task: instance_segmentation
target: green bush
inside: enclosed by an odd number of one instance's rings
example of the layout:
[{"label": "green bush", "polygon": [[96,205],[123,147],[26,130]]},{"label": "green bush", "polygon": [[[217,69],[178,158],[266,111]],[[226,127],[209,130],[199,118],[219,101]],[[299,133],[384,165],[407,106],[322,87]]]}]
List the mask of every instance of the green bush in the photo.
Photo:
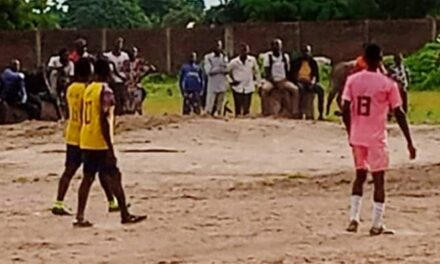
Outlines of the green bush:
[{"label": "green bush", "polygon": [[413,54],[409,56],[406,60],[406,64],[410,70],[411,84],[411,89],[418,90],[435,90],[440,88],[440,72],[438,63],[440,50],[440,43],[427,43],[425,46]]}]

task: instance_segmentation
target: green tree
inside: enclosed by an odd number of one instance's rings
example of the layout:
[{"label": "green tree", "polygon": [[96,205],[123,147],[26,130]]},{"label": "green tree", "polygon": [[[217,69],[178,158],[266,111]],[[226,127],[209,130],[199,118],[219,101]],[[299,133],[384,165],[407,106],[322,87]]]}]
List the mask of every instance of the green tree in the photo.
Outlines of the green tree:
[{"label": "green tree", "polygon": [[66,3],[68,9],[63,22],[63,26],[77,28],[134,28],[145,27],[151,25],[150,21],[144,13],[136,0],[67,0]]},{"label": "green tree", "polygon": [[203,0],[140,0],[140,5],[145,13],[156,26],[176,26],[183,25],[191,21],[199,22],[202,19],[205,7],[205,4]]}]

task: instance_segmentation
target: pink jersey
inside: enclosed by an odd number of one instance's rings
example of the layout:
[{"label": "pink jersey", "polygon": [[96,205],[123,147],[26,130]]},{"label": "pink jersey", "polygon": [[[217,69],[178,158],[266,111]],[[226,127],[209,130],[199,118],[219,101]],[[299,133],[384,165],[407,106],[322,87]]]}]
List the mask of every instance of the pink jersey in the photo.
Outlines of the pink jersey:
[{"label": "pink jersey", "polygon": [[397,84],[387,77],[380,73],[378,73],[364,70],[349,77],[346,83],[342,99],[351,102],[351,120],[350,141],[351,145],[369,147],[382,147],[387,145],[387,133],[386,129],[387,117],[391,107],[393,109],[403,105]]}]

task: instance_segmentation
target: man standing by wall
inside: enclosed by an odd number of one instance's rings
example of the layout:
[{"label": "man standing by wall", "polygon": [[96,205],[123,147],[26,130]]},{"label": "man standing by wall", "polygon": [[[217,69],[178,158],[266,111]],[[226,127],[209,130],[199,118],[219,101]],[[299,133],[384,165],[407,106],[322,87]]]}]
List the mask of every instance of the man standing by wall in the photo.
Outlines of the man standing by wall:
[{"label": "man standing by wall", "polygon": [[252,95],[255,90],[255,80],[260,81],[260,74],[257,62],[255,57],[249,55],[250,49],[248,44],[242,43],[240,46],[240,55],[232,60],[229,64],[228,67],[232,81],[232,87],[234,99],[235,107],[235,113],[236,117],[241,116],[241,115],[245,116],[249,114],[252,99]]},{"label": "man standing by wall", "polygon": [[301,98],[307,93],[313,93],[317,94],[318,98],[318,102],[319,120],[324,120],[324,91],[323,87],[319,83],[320,79],[318,63],[316,61],[313,57],[312,52],[311,46],[307,45],[302,48],[302,53],[300,57],[296,59],[292,62],[292,74],[293,80],[298,86],[300,90]]},{"label": "man standing by wall", "polygon": [[290,60],[289,55],[283,52],[282,48],[283,48],[281,39],[274,39],[271,44],[271,51],[265,54],[263,64],[265,72],[265,81],[261,88],[262,88],[262,97],[264,98],[268,96],[270,92],[274,89],[283,89],[288,91],[290,95],[290,100],[289,112],[293,118],[299,118],[299,104],[300,98],[299,91],[298,87],[288,80],[288,74],[290,71]]},{"label": "man standing by wall", "polygon": [[116,105],[115,111],[116,115],[120,115],[124,113],[124,106],[127,99],[127,91],[125,85],[126,80],[126,76],[123,70],[124,66],[130,59],[128,54],[123,51],[124,43],[124,38],[118,38],[115,42],[113,50],[104,54],[108,59],[110,63],[112,71],[112,79],[113,81],[111,85],[115,93]]},{"label": "man standing by wall", "polygon": [[223,50],[223,43],[219,40],[216,45],[214,51],[206,55],[204,61],[205,72],[207,75],[207,89],[206,108],[206,112],[214,116],[216,114],[221,115],[225,99],[225,96],[228,84],[227,77],[228,72],[227,67],[228,59]]},{"label": "man standing by wall", "polygon": [[198,115],[201,113],[201,94],[203,90],[204,85],[203,80],[204,79],[203,74],[201,67],[197,63],[197,52],[192,52],[187,63],[184,64],[181,68],[179,76],[179,87],[180,87],[183,99],[183,115],[188,115],[192,112]]}]

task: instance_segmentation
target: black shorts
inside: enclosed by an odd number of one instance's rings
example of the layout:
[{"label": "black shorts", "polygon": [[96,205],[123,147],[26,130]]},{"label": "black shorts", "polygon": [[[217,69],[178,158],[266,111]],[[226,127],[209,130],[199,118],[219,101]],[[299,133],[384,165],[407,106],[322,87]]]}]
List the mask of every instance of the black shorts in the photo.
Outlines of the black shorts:
[{"label": "black shorts", "polygon": [[81,149],[77,146],[67,144],[66,153],[66,157],[65,166],[68,168],[78,168],[81,166],[82,162],[82,153]]},{"label": "black shorts", "polygon": [[97,172],[106,176],[115,176],[120,174],[119,167],[118,169],[116,159],[109,159],[110,155],[108,154],[108,150],[82,150],[82,154],[83,168],[84,175],[91,175],[95,176]]}]

